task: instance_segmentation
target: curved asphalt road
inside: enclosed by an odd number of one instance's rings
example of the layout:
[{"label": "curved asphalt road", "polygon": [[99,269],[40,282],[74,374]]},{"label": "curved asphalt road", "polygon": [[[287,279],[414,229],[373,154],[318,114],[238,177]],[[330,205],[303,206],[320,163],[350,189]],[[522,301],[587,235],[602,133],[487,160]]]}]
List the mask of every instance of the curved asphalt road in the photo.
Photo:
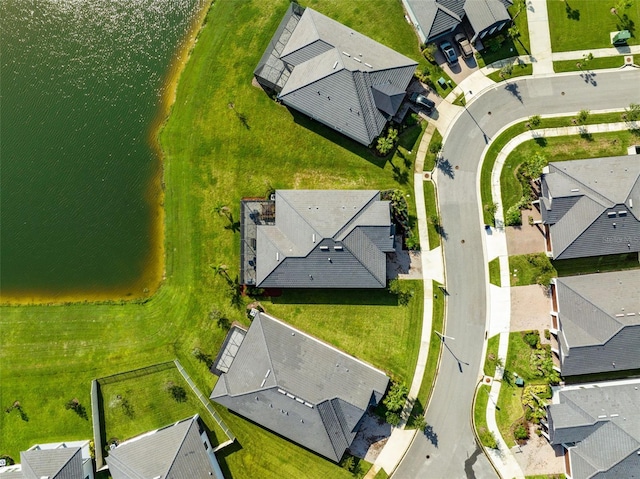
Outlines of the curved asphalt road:
[{"label": "curved asphalt road", "polygon": [[448,296],[446,334],[456,339],[446,341],[433,396],[426,417],[430,428],[425,435],[418,435],[394,475],[394,479],[415,479],[495,478],[496,474],[474,439],[471,424],[471,403],[479,372],[486,322],[485,260],[483,256],[482,234],[477,187],[478,162],[487,142],[505,125],[514,120],[533,115],[572,112],[586,108],[593,110],[627,107],[631,103],[640,103],[640,70],[599,73],[589,78],[577,74],[527,79],[497,85],[472,101],[452,126],[444,142],[443,161],[450,169],[439,167],[437,174],[439,206],[446,237],[444,244]]}]

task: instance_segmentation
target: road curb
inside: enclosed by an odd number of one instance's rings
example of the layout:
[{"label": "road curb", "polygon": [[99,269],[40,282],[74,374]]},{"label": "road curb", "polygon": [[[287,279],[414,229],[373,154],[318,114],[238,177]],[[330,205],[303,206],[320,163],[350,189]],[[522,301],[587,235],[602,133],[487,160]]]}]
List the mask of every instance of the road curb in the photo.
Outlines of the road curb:
[{"label": "road curb", "polygon": [[[479,389],[483,384],[481,379],[476,385],[475,389],[472,403],[471,408],[471,425],[475,439],[477,444],[482,450],[484,454],[488,459],[491,465],[499,478],[504,478],[495,464],[492,457],[488,452],[486,447],[482,443],[477,432],[474,415],[476,402]],[[485,412],[486,415],[486,409]]]}]

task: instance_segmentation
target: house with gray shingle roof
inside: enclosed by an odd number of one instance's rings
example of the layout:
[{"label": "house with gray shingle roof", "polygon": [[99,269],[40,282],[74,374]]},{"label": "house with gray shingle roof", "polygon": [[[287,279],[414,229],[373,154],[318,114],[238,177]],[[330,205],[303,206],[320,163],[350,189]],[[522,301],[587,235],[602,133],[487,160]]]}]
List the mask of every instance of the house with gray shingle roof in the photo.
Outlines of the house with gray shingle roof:
[{"label": "house with gray shingle roof", "polygon": [[181,479],[185,478],[194,479],[224,479],[206,432],[199,419],[199,415],[189,418],[163,428],[146,433],[121,443],[110,451],[106,459],[112,479]]},{"label": "house with gray shingle roof", "polygon": [[403,4],[409,18],[413,24],[422,43],[428,43],[439,40],[443,40],[445,36],[453,33],[460,26],[473,34],[469,37],[472,43],[496,32],[501,30],[512,21],[507,8],[513,4],[513,0],[403,0]]},{"label": "house with gray shingle roof", "polygon": [[219,356],[225,358],[225,365],[214,365],[214,370],[222,371],[210,397],[216,402],[260,425],[290,440],[335,462],[339,461],[355,437],[363,416],[369,407],[377,404],[385,393],[389,379],[383,372],[264,313],[255,312],[255,316],[239,347]]},{"label": "house with gray shingle roof", "polygon": [[625,271],[556,278],[551,282],[551,297],[552,307],[550,331],[557,336],[557,344],[551,347],[559,357],[562,376],[569,376],[640,369],[640,270]]},{"label": "house with gray shingle roof", "polygon": [[264,87],[277,93],[278,101],[336,130],[366,146],[370,145],[381,133],[390,119],[397,113],[417,65],[416,61],[412,60],[344,25],[329,18],[310,8],[304,8],[292,2],[254,72],[256,80]]},{"label": "house with gray shingle roof", "polygon": [[272,201],[245,200],[241,206],[241,263],[241,283],[264,288],[384,288],[386,284],[386,254],[394,251],[394,226],[391,221],[390,202],[381,200],[379,190],[276,190]]},{"label": "house with gray shingle roof", "polygon": [[555,388],[552,403],[547,406],[547,422],[543,423],[549,431],[545,434],[552,445],[562,445],[565,451],[566,476],[572,479],[614,479],[623,478],[630,479],[640,477],[640,390],[640,380],[628,380],[626,381],[614,381]]},{"label": "house with gray shingle roof", "polygon": [[541,192],[539,202],[546,239],[546,249],[548,256],[558,260],[585,257],[638,252],[640,248],[640,156],[635,155],[557,162],[550,163],[543,171],[541,178]]},{"label": "house with gray shingle roof", "polygon": [[94,479],[93,463],[90,453],[89,441],[71,441],[69,442],[40,444],[32,446],[29,450],[20,452],[20,464],[0,467],[0,479]]}]

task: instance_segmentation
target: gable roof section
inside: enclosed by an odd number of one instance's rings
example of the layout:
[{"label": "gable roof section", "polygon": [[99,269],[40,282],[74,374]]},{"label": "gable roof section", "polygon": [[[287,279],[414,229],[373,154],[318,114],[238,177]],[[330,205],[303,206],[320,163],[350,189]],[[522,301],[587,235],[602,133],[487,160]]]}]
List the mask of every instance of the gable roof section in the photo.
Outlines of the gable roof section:
[{"label": "gable roof section", "polygon": [[[637,380],[584,385],[562,388],[557,391],[553,403],[547,407],[550,421],[550,435],[552,444],[564,444],[569,447],[572,467],[572,478],[583,479],[595,477],[625,477],[611,475],[615,471],[619,471],[629,466],[630,460],[638,465],[637,452],[640,448],[640,411],[637,406],[640,402],[639,382]],[[593,425],[589,431],[585,429],[586,422]]]},{"label": "gable roof section", "polygon": [[625,271],[576,276],[555,279],[558,298],[560,329],[559,334],[563,342],[562,373],[566,376],[640,368],[640,288],[640,270]]},{"label": "gable roof section", "polygon": [[33,449],[21,452],[22,476],[26,479],[40,479],[45,476],[51,479],[83,479],[83,470],[82,463],[81,448],[77,447],[61,447],[54,449]]},{"label": "gable roof section", "polygon": [[473,29],[477,33],[481,32],[497,24],[511,19],[511,18],[506,8],[513,3],[508,0],[467,0],[464,7],[467,18]]},{"label": "gable roof section", "polygon": [[265,53],[261,64],[277,64],[277,75],[266,68],[257,68],[254,73],[259,80],[263,80],[279,93],[278,98],[285,104],[337,130],[363,144],[368,145],[380,134],[389,119],[397,112],[416,67],[416,62],[373,40],[309,8],[304,9],[291,7],[280,26]]},{"label": "gable roof section", "polygon": [[554,259],[562,259],[624,253],[640,250],[640,219],[638,201],[633,201],[634,197],[640,197],[640,155],[629,155],[606,158],[601,158],[550,163],[541,178],[543,195],[541,199],[542,222],[549,225]]},{"label": "gable roof section", "polygon": [[215,475],[209,456],[205,450],[200,434],[197,415],[151,433],[143,435],[121,444],[109,453],[107,460],[113,479],[146,479],[158,477],[165,479],[176,479],[187,478],[200,479],[209,478]]},{"label": "gable roof section", "polygon": [[386,252],[393,251],[393,238],[389,202],[380,200],[380,193],[376,190],[276,190],[275,225],[258,225],[256,237],[256,282],[258,287],[351,287],[355,288],[382,287],[386,286]]},{"label": "gable roof section", "polygon": [[330,459],[338,462],[355,436],[360,419],[370,404],[378,401],[386,389],[389,379],[380,371],[264,313],[257,313],[228,372],[221,375],[211,394],[211,399],[281,435]]}]

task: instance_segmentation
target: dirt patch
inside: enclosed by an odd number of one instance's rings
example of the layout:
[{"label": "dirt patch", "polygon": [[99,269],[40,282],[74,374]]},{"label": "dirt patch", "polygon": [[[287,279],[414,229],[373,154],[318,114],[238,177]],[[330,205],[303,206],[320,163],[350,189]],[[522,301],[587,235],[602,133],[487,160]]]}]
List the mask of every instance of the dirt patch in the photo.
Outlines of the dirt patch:
[{"label": "dirt patch", "polygon": [[387,279],[422,279],[422,268],[421,255],[420,251],[406,250],[402,250],[401,241],[397,240],[394,245],[395,251],[387,255]]},{"label": "dirt patch", "polygon": [[375,462],[391,434],[391,426],[383,420],[369,411],[363,418],[360,428],[354,440],[349,448],[350,453],[371,463]]},{"label": "dirt patch", "polygon": [[539,285],[529,285],[527,286],[510,287],[511,301],[511,314],[510,331],[538,330],[542,333],[546,329],[550,328],[550,317],[551,305],[549,297],[543,288]]},{"label": "dirt patch", "polygon": [[531,424],[530,429],[530,438],[525,445],[512,448],[515,458],[523,470],[525,476],[536,475],[549,475],[564,473],[564,458],[561,446],[551,446],[544,437],[536,435],[537,426]]},{"label": "dirt patch", "polygon": [[540,212],[535,208],[532,210],[524,210],[521,212],[522,216],[522,226],[506,228],[507,246],[509,255],[515,255],[535,253],[545,252],[545,242],[542,227],[541,225],[529,225],[529,217],[533,217],[533,221],[537,221],[541,219]]}]

